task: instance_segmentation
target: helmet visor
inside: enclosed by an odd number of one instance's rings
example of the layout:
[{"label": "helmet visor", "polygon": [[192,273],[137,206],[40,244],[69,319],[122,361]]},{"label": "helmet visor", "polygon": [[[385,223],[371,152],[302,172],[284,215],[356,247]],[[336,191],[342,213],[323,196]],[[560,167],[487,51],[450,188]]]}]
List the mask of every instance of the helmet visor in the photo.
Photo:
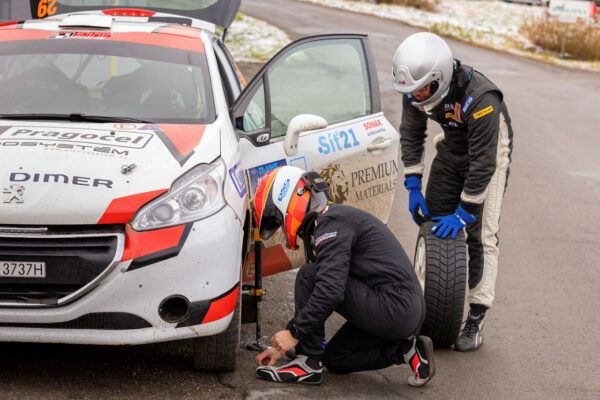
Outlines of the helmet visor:
[{"label": "helmet visor", "polygon": [[263,222],[260,228],[259,232],[263,240],[267,240],[281,227],[282,223],[281,219],[275,218],[268,218],[263,220]]},{"label": "helmet visor", "polygon": [[281,214],[278,209],[274,206],[270,206],[265,209],[263,213],[262,218],[259,229],[259,233],[263,240],[267,240],[281,227],[283,223],[283,219]]}]

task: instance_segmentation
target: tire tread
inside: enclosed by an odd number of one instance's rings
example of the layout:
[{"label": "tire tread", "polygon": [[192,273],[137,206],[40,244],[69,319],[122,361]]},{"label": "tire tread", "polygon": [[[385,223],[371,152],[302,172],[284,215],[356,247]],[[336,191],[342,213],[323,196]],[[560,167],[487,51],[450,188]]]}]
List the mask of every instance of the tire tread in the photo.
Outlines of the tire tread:
[{"label": "tire tread", "polygon": [[462,323],[467,277],[466,246],[463,230],[459,231],[455,239],[439,239],[430,231],[434,223],[428,222],[422,225],[418,238],[424,237],[426,249],[426,266],[424,295],[426,304],[426,315],[420,333],[431,338],[436,347],[448,347],[454,344],[459,334]]}]

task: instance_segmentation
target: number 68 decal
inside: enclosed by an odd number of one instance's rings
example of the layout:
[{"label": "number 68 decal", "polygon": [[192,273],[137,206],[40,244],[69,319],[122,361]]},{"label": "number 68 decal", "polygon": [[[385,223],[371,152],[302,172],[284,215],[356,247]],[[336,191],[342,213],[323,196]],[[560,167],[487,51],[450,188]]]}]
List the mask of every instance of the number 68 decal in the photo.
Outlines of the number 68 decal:
[{"label": "number 68 decal", "polygon": [[37,17],[39,18],[43,18],[50,15],[54,15],[57,11],[57,7],[56,4],[57,0],[40,0],[38,4],[37,13]]}]

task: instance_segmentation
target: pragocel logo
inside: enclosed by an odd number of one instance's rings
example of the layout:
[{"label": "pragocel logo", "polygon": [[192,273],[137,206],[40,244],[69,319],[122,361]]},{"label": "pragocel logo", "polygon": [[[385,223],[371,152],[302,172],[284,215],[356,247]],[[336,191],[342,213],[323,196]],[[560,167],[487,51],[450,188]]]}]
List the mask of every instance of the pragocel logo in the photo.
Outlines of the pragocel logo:
[{"label": "pragocel logo", "polygon": [[22,204],[24,202],[23,198],[23,194],[25,189],[22,185],[11,185],[6,188],[5,187],[3,191],[4,199],[4,203],[9,204],[14,202],[18,204]]}]

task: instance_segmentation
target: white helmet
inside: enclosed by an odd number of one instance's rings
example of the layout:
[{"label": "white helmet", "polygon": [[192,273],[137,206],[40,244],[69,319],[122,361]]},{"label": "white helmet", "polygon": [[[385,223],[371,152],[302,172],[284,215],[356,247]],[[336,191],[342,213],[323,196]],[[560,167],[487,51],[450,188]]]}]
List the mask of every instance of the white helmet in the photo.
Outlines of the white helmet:
[{"label": "white helmet", "polygon": [[431,97],[421,102],[413,101],[413,105],[420,107],[433,103],[442,97],[448,89],[451,81],[454,67],[454,61],[452,53],[446,42],[439,36],[429,32],[421,32],[408,36],[396,50],[393,60],[393,85],[395,90],[404,94],[410,94],[433,82],[438,82],[432,89]]}]

